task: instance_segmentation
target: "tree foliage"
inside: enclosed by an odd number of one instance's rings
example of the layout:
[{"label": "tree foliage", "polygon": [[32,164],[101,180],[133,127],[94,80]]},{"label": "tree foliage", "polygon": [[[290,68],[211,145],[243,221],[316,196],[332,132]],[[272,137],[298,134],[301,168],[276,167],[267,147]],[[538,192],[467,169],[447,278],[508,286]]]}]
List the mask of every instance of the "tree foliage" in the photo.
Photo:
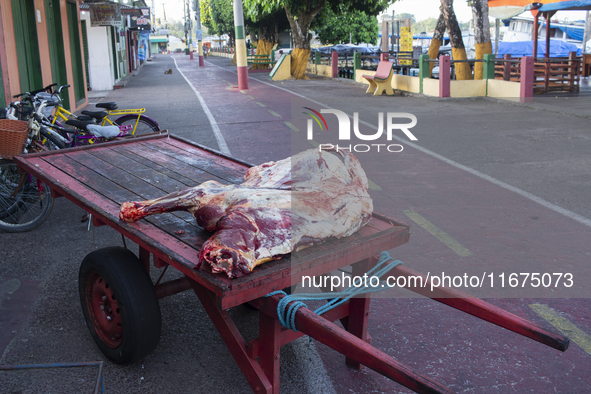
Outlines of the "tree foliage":
[{"label": "tree foliage", "polygon": [[213,22],[211,17],[210,6],[210,1],[212,0],[200,0],[199,4],[200,8],[200,19],[202,26],[203,26],[209,30],[211,30],[213,25]]},{"label": "tree foliage", "polygon": [[362,11],[354,10],[346,10],[335,13],[331,7],[326,7],[312,21],[311,28],[317,35],[320,41],[324,44],[330,44],[347,43],[351,40],[352,43],[367,43],[376,44],[379,31],[375,16],[368,15]]},{"label": "tree foliage", "polygon": [[200,0],[201,16],[201,23],[212,33],[218,35],[228,34],[233,36],[234,32],[234,20],[232,0]]},{"label": "tree foliage", "polygon": [[278,40],[279,34],[290,27],[285,12],[283,8],[267,9],[261,4],[247,0],[243,2],[245,19],[250,22],[248,28],[249,34],[256,39],[262,39],[266,41],[276,43]]},{"label": "tree foliage", "polygon": [[417,22],[413,24],[412,24],[411,28],[413,32],[418,34],[423,32],[429,34],[431,34],[434,30],[436,26],[438,18],[432,18],[432,17]]},{"label": "tree foliage", "polygon": [[414,14],[406,13],[399,13],[395,14],[395,19],[401,19],[399,20],[406,19],[410,19],[412,24],[416,23],[416,19]]},{"label": "tree foliage", "polygon": [[[375,16],[389,6],[394,0],[372,0],[368,1],[356,0],[347,0],[343,1],[329,0],[244,0],[245,11],[253,21],[257,21],[257,17],[264,17],[281,9],[284,9],[291,26],[296,48],[309,48],[310,37],[308,34],[308,30],[312,21],[317,14],[324,9],[330,9],[325,13],[329,14],[331,10],[333,15],[338,15],[358,11],[365,13],[366,16]],[[336,25],[332,25],[333,28],[342,23],[340,20]]]},{"label": "tree foliage", "polygon": [[321,10],[325,8],[330,8],[333,12],[337,14],[344,11],[356,10],[364,12],[368,15],[375,16],[393,2],[393,0],[347,0],[343,1],[331,0],[244,0],[244,7],[249,10],[255,9],[254,12],[263,16],[270,14],[281,8],[284,9],[291,28],[292,37],[295,48],[291,53],[291,74],[294,79],[306,79],[305,70],[310,51],[310,41],[312,37],[309,31],[312,21]]},{"label": "tree foliage", "polygon": [[176,37],[180,38],[184,38],[184,25],[182,21],[178,21],[174,20],[176,21],[168,21],[167,25],[168,25],[169,34]]}]

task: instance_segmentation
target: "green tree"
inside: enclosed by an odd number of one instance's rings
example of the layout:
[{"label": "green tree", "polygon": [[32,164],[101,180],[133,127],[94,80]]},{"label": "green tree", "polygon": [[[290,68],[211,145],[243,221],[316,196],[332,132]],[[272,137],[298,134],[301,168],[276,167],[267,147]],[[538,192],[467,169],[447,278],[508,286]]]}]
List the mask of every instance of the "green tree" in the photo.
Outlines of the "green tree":
[{"label": "green tree", "polygon": [[184,38],[184,26],[182,22],[174,20],[175,21],[170,21],[168,22],[168,26],[169,34],[176,37],[180,38]]},{"label": "green tree", "polygon": [[420,21],[417,22],[412,25],[412,29],[413,33],[419,34],[423,32],[429,34],[434,31],[435,28],[437,23],[437,19],[432,17],[424,20]]},{"label": "green tree", "polygon": [[234,28],[234,20],[232,0],[208,0],[200,2],[201,14],[201,22],[210,32],[219,36],[227,33],[230,37],[230,45],[233,45],[235,33]]},{"label": "green tree", "polygon": [[376,17],[357,10],[346,11],[346,10],[336,13],[330,8],[324,8],[314,19],[311,25],[311,29],[316,33],[320,41],[324,44],[329,44],[346,43],[350,41],[357,44],[362,43],[370,43],[376,45],[379,31]]},{"label": "green tree", "polygon": [[[283,9],[278,9],[274,12],[268,13],[264,12],[260,4],[256,4],[248,3],[248,7],[244,8],[245,17],[250,21],[249,28],[249,34],[252,39],[256,41],[256,55],[270,55],[272,49],[278,42],[280,33],[289,28],[289,23]],[[266,64],[253,64],[250,69],[264,69],[269,66]]]},{"label": "green tree", "polygon": [[394,1],[390,0],[371,0],[367,1],[357,0],[347,0],[343,1],[329,0],[244,0],[245,7],[250,8],[255,5],[260,6],[260,12],[267,14],[273,13],[282,7],[284,9],[290,25],[295,48],[291,53],[292,58],[291,63],[291,73],[293,78],[298,79],[306,79],[305,72],[306,66],[310,53],[310,41],[312,37],[310,30],[310,26],[313,20],[320,11],[325,7],[330,8],[336,13],[345,10],[357,10],[365,12],[368,15],[376,15]]},{"label": "green tree", "polygon": [[416,23],[416,19],[414,14],[406,13],[398,13],[400,14],[395,14],[395,19],[401,20],[406,19],[410,19],[412,24]]},{"label": "green tree", "polygon": [[200,6],[200,18],[202,26],[210,30],[213,28],[213,22],[211,17],[210,4],[210,0],[200,0],[199,4]]}]

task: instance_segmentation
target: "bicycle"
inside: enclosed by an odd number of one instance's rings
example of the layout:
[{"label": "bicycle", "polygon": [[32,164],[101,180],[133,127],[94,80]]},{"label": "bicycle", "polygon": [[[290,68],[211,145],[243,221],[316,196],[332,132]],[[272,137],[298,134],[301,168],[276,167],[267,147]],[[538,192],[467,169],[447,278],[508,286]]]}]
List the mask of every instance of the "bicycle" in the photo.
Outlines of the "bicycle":
[{"label": "bicycle", "polygon": [[[91,111],[85,110],[81,111],[82,115],[91,116],[100,126],[111,125],[121,126],[134,125],[130,134],[135,137],[136,136],[160,131],[159,125],[152,119],[144,115],[145,108],[133,109],[118,109],[118,104],[115,102],[96,103],[96,107],[105,109],[105,111]],[[51,97],[56,98],[58,103],[55,107],[55,112],[53,117],[52,124],[59,123],[60,118],[64,122],[70,119],[80,118],[63,107],[61,97],[59,96],[63,88],[69,87],[69,85],[62,85],[55,92],[51,93]],[[113,121],[110,117],[112,116],[120,116]],[[41,94],[43,99],[43,91],[37,95]]]},{"label": "bicycle", "polygon": [[[1,143],[0,155],[5,158],[0,159],[0,229],[9,232],[23,232],[32,230],[42,224],[49,216],[53,207],[53,199],[50,188],[40,180],[28,173],[21,173],[15,163],[11,159],[14,152],[18,152],[19,147],[25,153],[29,153],[50,150],[48,146],[41,143],[42,132],[40,128],[31,127],[33,122],[29,121],[27,125],[21,124],[27,133],[25,142],[21,141],[11,142],[14,146],[8,147]],[[3,120],[2,122],[14,122],[11,120]]]},{"label": "bicycle", "polygon": [[[26,141],[18,140],[9,134],[7,138],[2,139],[6,134],[0,134],[0,229],[9,232],[23,232],[32,230],[42,224],[49,216],[53,207],[53,200],[50,189],[47,185],[30,174],[20,172],[17,166],[11,159],[16,154],[38,152],[107,141],[115,137],[125,136],[132,126],[98,126],[92,120],[83,121],[71,119],[66,122],[75,126],[74,130],[68,130],[50,122],[44,114],[47,106],[58,104],[57,100],[45,100],[36,95],[34,99],[30,92],[17,95],[25,100],[11,103],[0,115],[7,119],[1,121],[16,122],[20,130],[7,130],[10,132],[15,131],[26,132]],[[28,115],[28,122],[18,120],[16,114],[21,118]],[[69,140],[65,138],[68,134],[72,134]],[[0,128],[0,133],[7,131]]]},{"label": "bicycle", "polygon": [[[53,125],[44,114],[46,107],[55,105],[57,101],[40,100],[37,96],[34,102],[35,111],[31,116],[31,127],[38,127],[42,136],[48,139],[56,148],[61,149],[105,142],[118,138],[129,137],[133,137],[128,133],[132,130],[132,125],[120,126],[115,125],[109,126],[101,126],[96,124],[94,120],[82,119],[82,116],[77,119],[68,119],[65,123],[74,129],[66,129],[57,123]],[[43,143],[47,143],[44,139]]]}]

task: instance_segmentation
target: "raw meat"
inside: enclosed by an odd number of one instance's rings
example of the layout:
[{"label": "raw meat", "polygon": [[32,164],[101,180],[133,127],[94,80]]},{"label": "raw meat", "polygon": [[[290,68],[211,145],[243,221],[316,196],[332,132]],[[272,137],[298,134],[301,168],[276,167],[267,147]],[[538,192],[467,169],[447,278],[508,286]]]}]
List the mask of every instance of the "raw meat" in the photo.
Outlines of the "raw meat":
[{"label": "raw meat", "polygon": [[366,176],[357,159],[348,151],[331,152],[312,149],[277,162],[269,162],[249,169],[241,185],[224,185],[214,181],[207,181],[198,186],[148,201],[123,203],[120,210],[120,218],[131,223],[151,214],[183,210],[191,212],[199,225],[215,234],[202,245],[199,255],[198,269],[204,261],[210,265],[213,272],[224,272],[230,278],[243,276],[249,273],[258,265],[307,246],[320,243],[330,238],[341,238],[351,235],[370,220],[373,209]]}]

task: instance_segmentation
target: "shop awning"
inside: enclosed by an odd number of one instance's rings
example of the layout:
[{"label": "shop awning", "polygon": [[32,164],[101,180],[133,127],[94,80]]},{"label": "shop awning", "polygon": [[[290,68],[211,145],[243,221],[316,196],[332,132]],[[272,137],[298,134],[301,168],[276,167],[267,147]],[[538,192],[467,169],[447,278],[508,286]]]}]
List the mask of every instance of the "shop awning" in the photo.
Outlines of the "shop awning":
[{"label": "shop awning", "polygon": [[538,8],[540,12],[574,10],[591,10],[591,0],[542,0],[537,2],[533,2],[530,0],[488,0],[489,10],[489,16],[499,19],[509,19],[526,11],[529,10]]}]

